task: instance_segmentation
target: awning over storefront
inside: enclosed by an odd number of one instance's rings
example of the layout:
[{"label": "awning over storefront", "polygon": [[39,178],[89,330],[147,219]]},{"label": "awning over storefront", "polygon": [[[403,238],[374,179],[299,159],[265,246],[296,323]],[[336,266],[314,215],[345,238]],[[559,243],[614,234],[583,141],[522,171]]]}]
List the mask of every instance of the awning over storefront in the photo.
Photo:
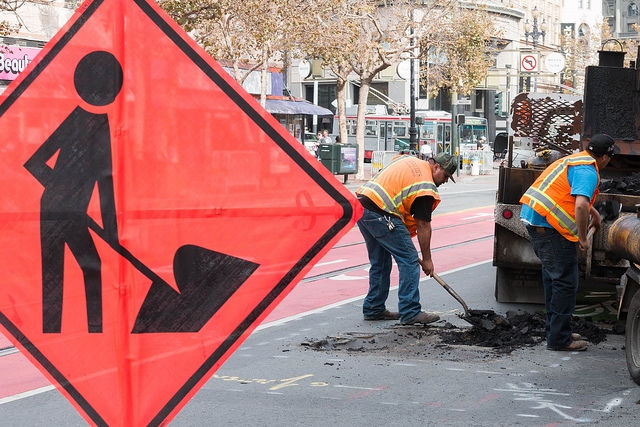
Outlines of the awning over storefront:
[{"label": "awning over storefront", "polygon": [[306,101],[276,100],[271,100],[267,99],[266,102],[265,107],[268,112],[272,114],[294,114],[317,115],[323,116],[326,115],[334,115],[331,110],[313,104]]}]

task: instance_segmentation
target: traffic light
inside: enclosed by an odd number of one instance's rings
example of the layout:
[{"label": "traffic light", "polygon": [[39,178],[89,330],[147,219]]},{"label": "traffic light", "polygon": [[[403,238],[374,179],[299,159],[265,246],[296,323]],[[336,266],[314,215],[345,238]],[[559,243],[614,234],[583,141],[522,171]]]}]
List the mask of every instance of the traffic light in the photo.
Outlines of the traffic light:
[{"label": "traffic light", "polygon": [[496,116],[502,116],[502,99],[503,93],[499,92],[495,94],[494,99],[494,112]]}]

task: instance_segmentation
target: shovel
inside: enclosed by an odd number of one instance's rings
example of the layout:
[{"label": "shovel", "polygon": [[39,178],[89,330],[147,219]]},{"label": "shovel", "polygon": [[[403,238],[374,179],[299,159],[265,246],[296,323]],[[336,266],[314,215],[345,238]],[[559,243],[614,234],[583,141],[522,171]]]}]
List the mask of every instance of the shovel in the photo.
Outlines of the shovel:
[{"label": "shovel", "polygon": [[464,300],[441,278],[435,273],[433,273],[433,278],[451,295],[463,306],[464,311],[464,315],[459,315],[459,317],[474,326],[490,330],[494,329],[496,321],[495,318],[500,317],[492,310],[470,310]]},{"label": "shovel", "polygon": [[464,309],[464,313],[465,317],[469,317],[470,316],[468,307],[464,300],[441,278],[434,272],[432,276],[443,288],[459,302],[460,302]]}]

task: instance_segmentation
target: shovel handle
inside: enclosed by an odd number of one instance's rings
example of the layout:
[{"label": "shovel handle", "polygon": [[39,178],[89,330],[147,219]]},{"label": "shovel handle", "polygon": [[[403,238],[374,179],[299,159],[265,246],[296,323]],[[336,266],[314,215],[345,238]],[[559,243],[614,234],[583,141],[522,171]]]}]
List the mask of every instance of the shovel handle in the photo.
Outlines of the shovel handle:
[{"label": "shovel handle", "polygon": [[591,240],[596,230],[595,231],[595,227],[590,227],[588,231],[587,238],[587,240]]},{"label": "shovel handle", "polygon": [[469,316],[468,308],[466,304],[462,298],[442,279],[434,272],[432,277],[451,295],[463,306],[464,310],[465,316]]}]

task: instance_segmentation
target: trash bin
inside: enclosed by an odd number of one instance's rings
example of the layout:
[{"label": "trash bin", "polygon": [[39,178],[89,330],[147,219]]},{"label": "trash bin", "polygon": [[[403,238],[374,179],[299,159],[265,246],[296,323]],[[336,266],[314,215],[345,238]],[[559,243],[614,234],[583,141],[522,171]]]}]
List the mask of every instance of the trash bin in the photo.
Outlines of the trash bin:
[{"label": "trash bin", "polygon": [[319,144],[318,151],[321,162],[332,174],[345,174],[345,183],[348,174],[356,174],[358,171],[358,145],[349,143],[345,144]]},{"label": "trash bin", "polygon": [[339,167],[338,159],[340,158],[339,148],[339,144],[320,144],[318,148],[318,154],[320,158],[321,162],[331,173],[336,174],[338,173]]}]

